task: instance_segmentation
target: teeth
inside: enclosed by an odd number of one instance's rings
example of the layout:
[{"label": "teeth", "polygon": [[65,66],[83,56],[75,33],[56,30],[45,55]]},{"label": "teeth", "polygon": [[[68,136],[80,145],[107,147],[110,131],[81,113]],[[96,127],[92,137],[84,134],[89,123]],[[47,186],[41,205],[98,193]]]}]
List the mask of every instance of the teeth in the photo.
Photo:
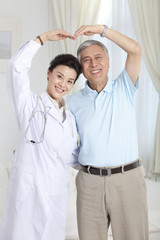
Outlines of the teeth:
[{"label": "teeth", "polygon": [[57,87],[55,87],[58,91],[62,92],[65,91]]},{"label": "teeth", "polygon": [[101,70],[93,70],[95,71],[91,71],[91,73],[97,73]]}]

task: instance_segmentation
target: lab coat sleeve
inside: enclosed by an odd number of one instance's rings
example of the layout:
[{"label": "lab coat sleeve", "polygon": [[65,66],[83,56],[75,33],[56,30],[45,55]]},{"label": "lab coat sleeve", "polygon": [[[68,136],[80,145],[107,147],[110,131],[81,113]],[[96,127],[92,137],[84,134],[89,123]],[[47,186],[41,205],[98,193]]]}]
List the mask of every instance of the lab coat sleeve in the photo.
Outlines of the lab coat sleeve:
[{"label": "lab coat sleeve", "polygon": [[8,63],[7,68],[6,78],[7,80],[7,85],[9,92],[10,97],[17,117],[17,119],[19,115],[23,115],[25,107],[30,96],[31,96],[30,83],[29,79],[28,72],[31,66],[32,60],[32,59],[40,47],[41,45],[36,42],[32,40],[31,40],[21,47],[17,53],[11,59]]},{"label": "lab coat sleeve", "polygon": [[80,147],[76,145],[72,153],[72,161],[70,162],[70,166],[74,168],[75,169],[80,170],[81,166],[80,168],[80,164],[78,160],[79,148]]},{"label": "lab coat sleeve", "polygon": [[76,124],[74,116],[70,113],[71,118],[72,122],[72,127],[73,143],[72,154],[70,159],[69,161],[69,165],[74,168],[78,170],[80,169],[80,164],[78,160],[79,150],[80,150],[79,145],[79,140],[78,142],[79,137],[77,131]]}]

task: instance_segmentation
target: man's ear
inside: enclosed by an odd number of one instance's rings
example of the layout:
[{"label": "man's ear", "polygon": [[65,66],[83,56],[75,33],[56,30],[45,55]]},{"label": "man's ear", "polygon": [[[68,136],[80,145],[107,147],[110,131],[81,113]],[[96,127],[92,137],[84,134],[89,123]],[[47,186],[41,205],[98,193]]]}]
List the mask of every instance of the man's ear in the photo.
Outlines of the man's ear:
[{"label": "man's ear", "polygon": [[110,67],[110,65],[109,56],[107,57],[108,67]]}]

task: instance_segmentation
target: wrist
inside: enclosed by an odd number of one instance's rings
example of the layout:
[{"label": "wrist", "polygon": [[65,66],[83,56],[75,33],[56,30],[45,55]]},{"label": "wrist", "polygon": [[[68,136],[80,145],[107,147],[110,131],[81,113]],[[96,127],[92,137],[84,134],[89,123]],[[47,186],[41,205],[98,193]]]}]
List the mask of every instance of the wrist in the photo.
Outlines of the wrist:
[{"label": "wrist", "polygon": [[36,41],[40,43],[42,46],[44,44],[40,36],[39,35],[36,37]]},{"label": "wrist", "polygon": [[46,33],[43,33],[37,36],[35,41],[42,45],[44,45],[45,41],[47,41],[48,40],[47,35]]},{"label": "wrist", "polygon": [[44,44],[48,39],[47,33],[45,32],[39,35],[43,43]]},{"label": "wrist", "polygon": [[108,28],[108,26],[107,25],[103,25],[103,30],[100,35],[102,37],[106,37],[106,32]]}]

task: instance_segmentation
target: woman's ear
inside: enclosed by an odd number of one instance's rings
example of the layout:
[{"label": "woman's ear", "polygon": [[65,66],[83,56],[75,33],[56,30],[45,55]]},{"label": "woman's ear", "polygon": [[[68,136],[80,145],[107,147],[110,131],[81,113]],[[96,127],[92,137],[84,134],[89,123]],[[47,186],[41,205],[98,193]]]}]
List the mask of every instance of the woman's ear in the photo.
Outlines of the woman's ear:
[{"label": "woman's ear", "polygon": [[51,73],[49,69],[48,68],[47,75],[47,80],[49,80]]}]

